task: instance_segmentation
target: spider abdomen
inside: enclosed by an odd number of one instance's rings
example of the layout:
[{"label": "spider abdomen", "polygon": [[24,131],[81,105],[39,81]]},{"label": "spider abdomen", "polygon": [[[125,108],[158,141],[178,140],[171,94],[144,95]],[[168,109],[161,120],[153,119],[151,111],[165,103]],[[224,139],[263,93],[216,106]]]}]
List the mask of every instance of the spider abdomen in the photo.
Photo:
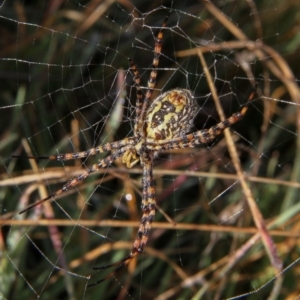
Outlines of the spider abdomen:
[{"label": "spider abdomen", "polygon": [[195,102],[192,94],[189,90],[183,89],[173,89],[173,90],[166,92],[155,99],[150,106],[147,112],[145,120],[146,137],[156,140],[163,140],[178,137],[190,130],[197,110],[197,106]]}]

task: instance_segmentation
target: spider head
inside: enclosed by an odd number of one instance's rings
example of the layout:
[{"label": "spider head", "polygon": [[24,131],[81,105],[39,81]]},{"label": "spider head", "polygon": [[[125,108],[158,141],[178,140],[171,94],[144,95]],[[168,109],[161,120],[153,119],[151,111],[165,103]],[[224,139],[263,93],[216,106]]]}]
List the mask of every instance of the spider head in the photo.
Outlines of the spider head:
[{"label": "spider head", "polygon": [[194,100],[193,94],[188,89],[181,89],[177,88],[164,93],[155,99],[152,103],[147,112],[145,120],[145,125],[146,137],[156,140],[163,140],[178,137],[190,130],[197,111],[197,106]]}]

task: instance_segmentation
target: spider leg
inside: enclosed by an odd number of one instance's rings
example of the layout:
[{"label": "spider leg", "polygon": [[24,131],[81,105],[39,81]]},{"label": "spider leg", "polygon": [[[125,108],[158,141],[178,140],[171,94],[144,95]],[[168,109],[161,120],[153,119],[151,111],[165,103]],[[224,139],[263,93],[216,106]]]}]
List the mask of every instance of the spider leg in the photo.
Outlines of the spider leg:
[{"label": "spider leg", "polygon": [[92,269],[97,270],[101,270],[117,266],[117,268],[112,272],[103,278],[97,281],[87,285],[87,287],[91,287],[99,284],[102,282],[106,281],[107,279],[111,278],[120,270],[130,262],[133,257],[130,254],[129,256],[123,259],[122,260],[112,264],[99,267],[95,267]]},{"label": "spider leg", "polygon": [[155,215],[156,200],[154,183],[153,174],[153,159],[150,155],[146,154],[141,157],[141,163],[143,167],[143,181],[142,179],[143,186],[142,203],[141,208],[143,213],[137,234],[133,246],[131,253],[131,257],[132,256],[137,253],[138,254],[142,253],[146,244],[147,243],[152,223],[154,219]]},{"label": "spider leg", "polygon": [[147,150],[154,151],[160,151],[176,149],[189,148],[195,147],[197,145],[210,143],[216,138],[224,132],[224,130],[228,128],[234,124],[239,121],[244,117],[248,110],[249,104],[253,99],[256,92],[257,85],[255,89],[249,96],[248,101],[246,105],[242,107],[240,111],[233,114],[225,120],[215,125],[210,128],[197,131],[193,133],[186,134],[182,136],[171,139],[162,140],[156,141],[152,139],[146,139],[146,146]]},{"label": "spider leg", "polygon": [[178,149],[187,148],[192,148],[196,146],[196,145],[207,144],[211,142],[216,138],[223,133],[225,129],[226,129],[243,118],[248,108],[246,106],[239,112],[234,114],[227,119],[215,125],[208,129],[201,130],[188,134],[183,135],[183,136],[171,139],[157,141],[151,140],[146,140],[146,146],[147,150],[156,151],[162,151]]},{"label": "spider leg", "polygon": [[156,203],[154,182],[153,175],[153,160],[151,156],[146,154],[141,157],[141,162],[143,166],[143,188],[142,203],[141,207],[143,212],[139,227],[130,255],[122,260],[112,264],[93,268],[95,270],[100,270],[109,268],[114,267],[118,267],[105,277],[98,281],[87,286],[90,287],[96,285],[112,277],[121,269],[125,266],[129,264],[132,259],[137,255],[142,253],[146,244],[147,243],[152,223],[154,219],[155,215],[155,207]]},{"label": "spider leg", "polygon": [[22,158],[39,160],[40,159],[45,159],[61,161],[69,160],[73,160],[87,157],[101,153],[113,150],[114,149],[118,149],[127,145],[133,145],[136,139],[132,138],[125,138],[125,139],[118,141],[110,143],[108,143],[95,147],[85,151],[80,152],[68,153],[64,153],[56,155],[44,156],[22,156],[14,155],[10,158]]},{"label": "spider leg", "polygon": [[19,212],[19,214],[22,214],[27,211],[49,200],[53,200],[58,196],[66,192],[70,189],[73,188],[79,184],[91,174],[97,171],[101,168],[103,168],[111,165],[114,161],[116,159],[120,157],[127,151],[133,148],[132,147],[131,145],[126,145],[107,157],[98,161],[98,163],[94,164],[90,167],[83,173],[79,175],[68,180],[62,188],[53,193],[47,197],[36,202],[28,206],[24,209]]},{"label": "spider leg", "polygon": [[142,136],[144,135],[143,130],[144,124],[145,114],[149,106],[149,103],[155,87],[157,75],[157,69],[159,62],[159,58],[161,53],[163,36],[163,29],[166,27],[167,21],[169,17],[170,12],[169,11],[165,18],[160,30],[156,38],[154,50],[154,56],[152,64],[152,69],[148,82],[148,87],[143,103],[139,118],[137,127],[141,132],[138,133]]},{"label": "spider leg", "polygon": [[134,75],[133,79],[135,83],[136,91],[136,106],[135,113],[134,132],[135,136],[139,136],[140,133],[138,129],[138,121],[141,113],[143,97],[143,94],[141,90],[140,83],[140,75],[136,65],[132,59],[129,59],[130,64],[130,68],[132,69]]}]

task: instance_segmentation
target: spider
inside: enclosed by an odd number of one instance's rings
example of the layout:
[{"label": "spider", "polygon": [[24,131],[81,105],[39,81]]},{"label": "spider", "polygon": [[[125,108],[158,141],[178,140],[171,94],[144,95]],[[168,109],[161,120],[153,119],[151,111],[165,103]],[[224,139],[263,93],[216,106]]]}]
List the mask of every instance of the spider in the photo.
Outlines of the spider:
[{"label": "spider", "polygon": [[[228,127],[242,119],[247,112],[249,103],[252,99],[253,93],[249,97],[248,103],[238,112],[233,114],[227,119],[208,129],[188,133],[191,128],[198,109],[193,93],[187,89],[176,88],[162,94],[155,99],[151,100],[153,91],[155,87],[163,38],[163,30],[166,26],[169,15],[168,13],[163,22],[160,30],[156,38],[151,72],[148,82],[148,87],[144,95],[140,85],[140,74],[133,60],[129,59],[130,67],[132,71],[136,89],[136,104],[133,136],[116,142],[108,143],[80,152],[46,156],[27,156],[28,159],[45,159],[61,161],[83,158],[100,153],[111,151],[110,155],[88,168],[80,175],[70,179],[58,190],[47,197],[28,206],[18,213],[21,214],[46,201],[53,200],[59,195],[78,185],[92,173],[109,166],[117,159],[121,158],[123,163],[129,168],[140,162],[143,170],[143,178],[142,182],[143,188],[141,208],[143,212],[138,231],[129,256],[115,263],[105,266],[93,268],[96,270],[117,267],[114,271],[102,279],[88,286],[93,286],[113,276],[118,270],[127,265],[133,258],[142,253],[147,243],[156,208],[155,189],[153,175],[153,161],[159,152],[174,149],[191,148],[197,145],[210,143]],[[15,158],[20,158],[20,156],[11,156]]]}]

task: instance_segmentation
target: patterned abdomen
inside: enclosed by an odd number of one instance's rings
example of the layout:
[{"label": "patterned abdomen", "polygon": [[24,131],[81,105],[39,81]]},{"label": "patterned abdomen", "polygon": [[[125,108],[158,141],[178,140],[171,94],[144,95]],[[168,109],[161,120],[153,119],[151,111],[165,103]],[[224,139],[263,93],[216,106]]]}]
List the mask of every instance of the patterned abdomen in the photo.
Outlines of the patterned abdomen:
[{"label": "patterned abdomen", "polygon": [[146,137],[156,140],[163,140],[181,136],[183,134],[189,131],[191,127],[197,111],[197,106],[194,100],[193,94],[189,90],[183,89],[174,89],[157,97],[152,103],[147,112],[145,120],[145,127]]}]

